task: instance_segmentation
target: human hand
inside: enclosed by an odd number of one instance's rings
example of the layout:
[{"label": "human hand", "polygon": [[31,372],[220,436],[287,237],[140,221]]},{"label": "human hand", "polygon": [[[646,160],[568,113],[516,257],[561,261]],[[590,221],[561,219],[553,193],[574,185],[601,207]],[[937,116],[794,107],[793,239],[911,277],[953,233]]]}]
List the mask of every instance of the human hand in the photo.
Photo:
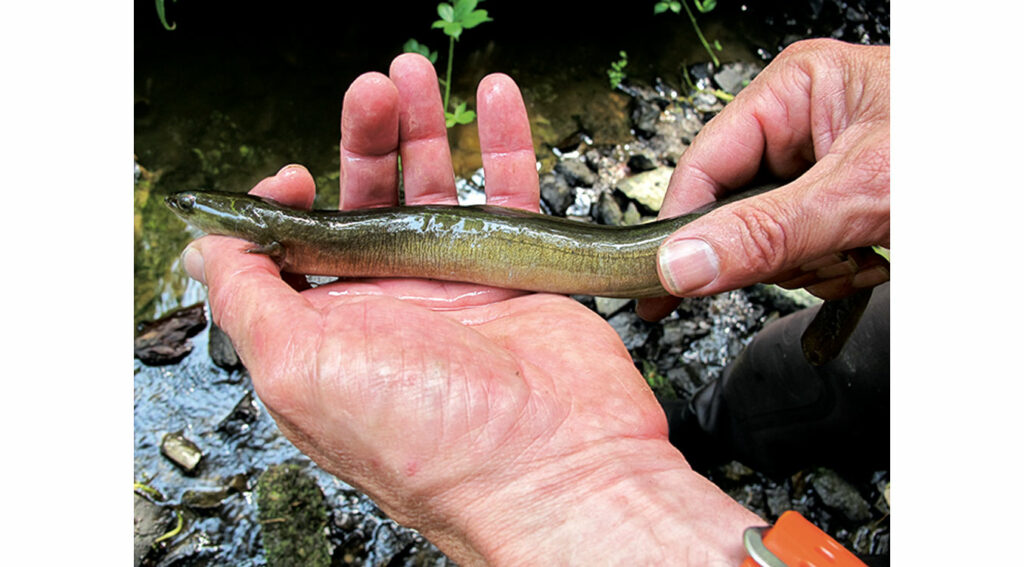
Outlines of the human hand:
[{"label": "human hand", "polygon": [[[777,178],[794,180],[766,194],[724,207],[690,223],[665,240],[659,251],[659,271],[664,287],[675,296],[709,295],[761,282],[776,283],[788,288],[803,287],[825,299],[841,298],[861,288],[878,285],[889,279],[888,263],[866,246],[889,246],[889,48],[851,45],[831,40],[811,40],[794,43],[781,54],[701,131],[675,168],[660,216],[676,216],[708,203],[750,182],[762,168]],[[679,301],[658,298],[641,301],[637,312],[651,321],[667,314]]]},{"label": "human hand", "polygon": [[[742,528],[760,521],[688,467],[681,455],[668,443],[665,416],[616,333],[601,318],[569,298],[423,280],[342,281],[300,291],[287,284],[270,258],[245,252],[248,242],[210,235],[191,244],[183,256],[189,274],[208,285],[212,319],[227,332],[250,373],[255,390],[285,435],[324,469],[366,492],[391,518],[416,529],[459,562],[529,563],[600,557],[601,561],[663,559],[739,563]],[[455,203],[455,192],[436,80],[432,67],[418,56],[402,56],[393,63],[390,78],[374,73],[357,78],[346,95],[342,116],[342,208],[388,205],[397,203],[397,155],[401,153],[407,203]],[[478,94],[480,136],[489,202],[537,210],[537,179],[526,114],[517,88],[508,77],[493,75],[482,80]],[[310,173],[295,165],[258,184],[253,192],[296,206],[309,207],[315,193]],[[626,546],[609,534],[618,530],[636,545]]]}]

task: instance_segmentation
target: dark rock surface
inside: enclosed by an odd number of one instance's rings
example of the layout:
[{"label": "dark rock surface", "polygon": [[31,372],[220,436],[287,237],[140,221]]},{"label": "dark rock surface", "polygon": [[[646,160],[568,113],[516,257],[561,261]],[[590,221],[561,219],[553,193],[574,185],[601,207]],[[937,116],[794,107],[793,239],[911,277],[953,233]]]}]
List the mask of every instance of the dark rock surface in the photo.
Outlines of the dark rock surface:
[{"label": "dark rock surface", "polygon": [[157,320],[141,324],[134,340],[134,356],[149,365],[161,365],[174,364],[184,358],[192,349],[190,338],[205,328],[207,323],[204,304],[199,304],[173,311]]}]

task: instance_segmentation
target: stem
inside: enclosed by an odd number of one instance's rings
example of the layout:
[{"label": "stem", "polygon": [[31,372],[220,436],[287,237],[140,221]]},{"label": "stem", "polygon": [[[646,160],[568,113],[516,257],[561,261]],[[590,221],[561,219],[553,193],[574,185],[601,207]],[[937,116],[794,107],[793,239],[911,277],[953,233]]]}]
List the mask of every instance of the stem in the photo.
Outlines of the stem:
[{"label": "stem", "polygon": [[452,70],[452,63],[454,48],[454,44],[455,40],[454,36],[450,36],[449,53],[447,64],[444,99],[443,104],[444,112],[447,113],[450,93],[451,78]]},{"label": "stem", "polygon": [[687,0],[683,0],[681,3],[685,9],[700,40],[710,56],[715,67],[720,65],[718,60],[711,48],[705,39],[691,10],[688,5]]}]

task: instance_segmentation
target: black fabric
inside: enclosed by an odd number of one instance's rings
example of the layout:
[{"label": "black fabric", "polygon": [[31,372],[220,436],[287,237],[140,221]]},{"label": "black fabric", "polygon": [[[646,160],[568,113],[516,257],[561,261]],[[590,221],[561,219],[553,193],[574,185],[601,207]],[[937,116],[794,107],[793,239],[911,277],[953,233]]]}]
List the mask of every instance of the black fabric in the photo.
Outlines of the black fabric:
[{"label": "black fabric", "polygon": [[889,284],[876,288],[858,326],[837,358],[819,367],[813,366],[804,359],[799,337],[818,309],[813,308],[789,315],[766,326],[717,380],[702,388],[687,405],[665,403],[671,439],[696,469],[733,459],[769,474],[787,475],[806,466],[819,465],[844,470],[876,470],[889,467]]}]

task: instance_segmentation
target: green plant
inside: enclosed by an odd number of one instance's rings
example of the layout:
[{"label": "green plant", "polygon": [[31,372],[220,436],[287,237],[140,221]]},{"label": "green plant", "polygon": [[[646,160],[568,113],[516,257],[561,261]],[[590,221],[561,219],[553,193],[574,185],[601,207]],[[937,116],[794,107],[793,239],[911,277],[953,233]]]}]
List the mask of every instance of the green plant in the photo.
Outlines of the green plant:
[{"label": "green plant", "polygon": [[443,2],[438,4],[437,11],[440,18],[432,24],[432,28],[440,28],[449,38],[449,50],[445,78],[443,82],[444,90],[443,106],[448,127],[458,124],[467,124],[475,120],[475,112],[466,109],[465,103],[460,103],[453,112],[449,112],[451,77],[455,41],[459,39],[464,30],[473,28],[481,24],[492,20],[488,15],[486,10],[475,9],[479,0],[454,0],[453,4]]},{"label": "green plant", "polygon": [[610,67],[607,71],[611,88],[614,89],[627,77],[624,69],[628,63],[627,53],[624,50],[619,52],[620,60],[612,62]]},{"label": "green plant", "polygon": [[438,56],[437,52],[429,49],[429,47],[424,44],[419,43],[416,39],[410,38],[403,46],[403,52],[410,53],[417,53],[422,55],[428,59],[431,63],[436,64],[437,56]]},{"label": "green plant", "polygon": [[[720,63],[711,46],[705,38],[699,26],[693,13],[685,1],[667,0],[660,0],[655,4],[654,13],[658,14],[669,10],[679,15],[681,9],[685,9],[687,14],[700,41],[711,58],[713,65],[718,67]],[[693,0],[695,7],[702,13],[707,13],[713,10],[717,4],[717,0]],[[718,51],[722,49],[720,43],[716,40],[713,44]]]},{"label": "green plant", "polygon": [[[176,28],[176,24],[169,24],[166,18],[165,5],[165,0],[155,0],[156,8],[158,16],[163,26],[168,30],[172,30]],[[176,0],[172,0],[172,2],[176,2]]]}]

